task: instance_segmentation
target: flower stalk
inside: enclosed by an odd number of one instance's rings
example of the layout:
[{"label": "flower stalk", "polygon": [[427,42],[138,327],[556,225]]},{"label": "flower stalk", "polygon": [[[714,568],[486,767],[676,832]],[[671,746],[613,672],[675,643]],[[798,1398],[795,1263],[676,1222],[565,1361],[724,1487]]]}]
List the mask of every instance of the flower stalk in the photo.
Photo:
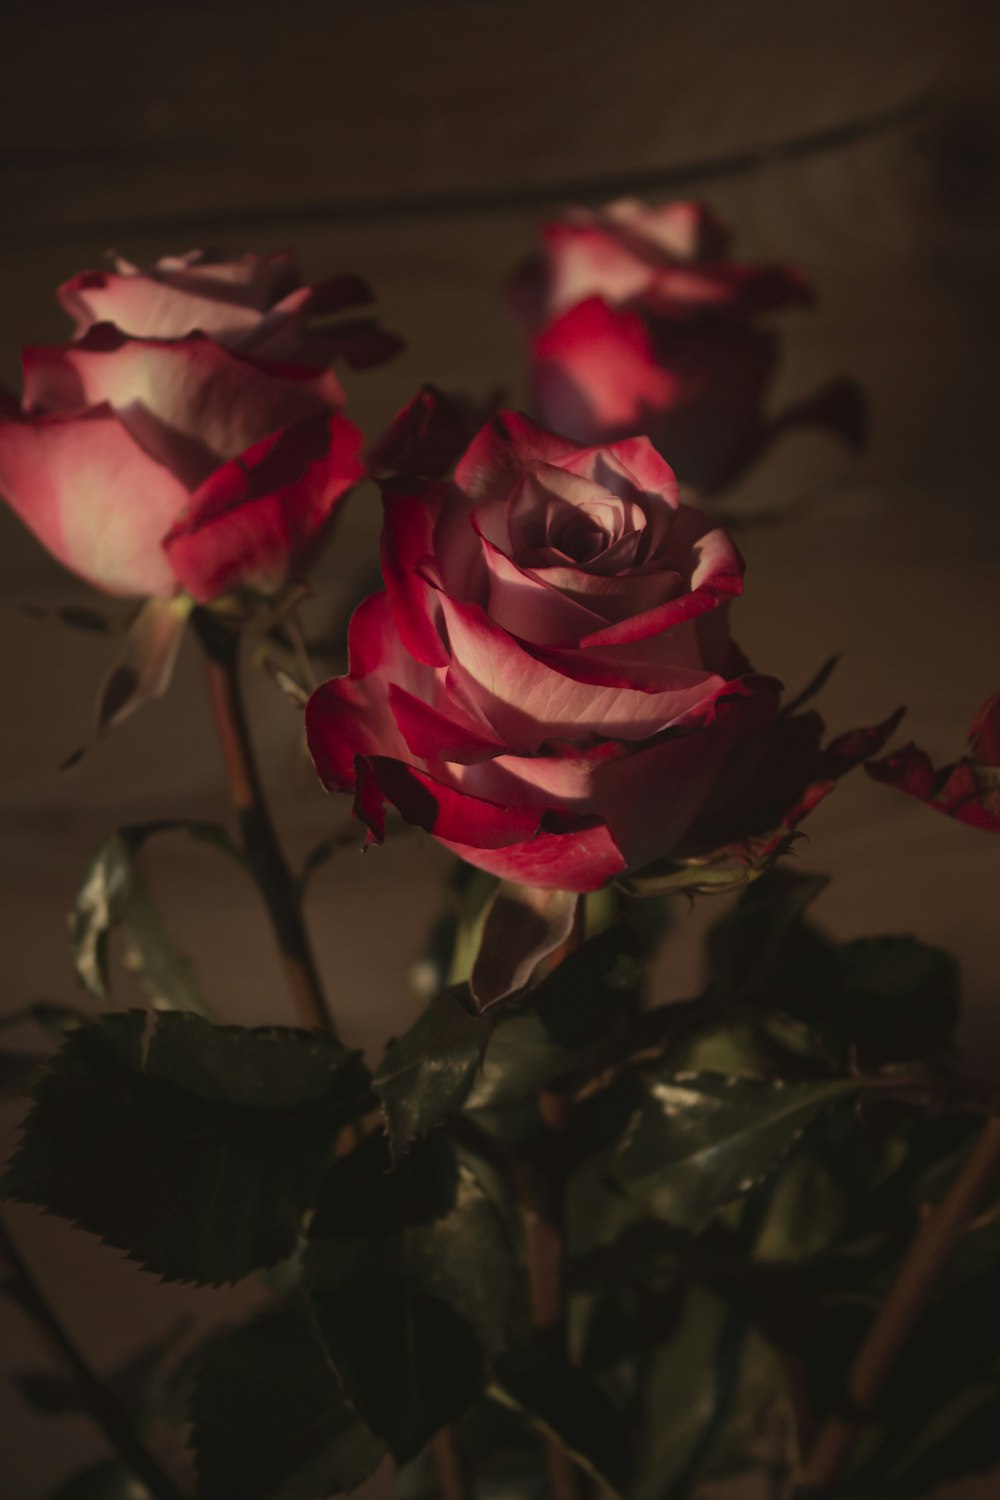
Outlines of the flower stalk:
[{"label": "flower stalk", "polygon": [[1000,1116],[991,1116],[949,1191],[924,1219],[885,1303],[862,1344],[848,1377],[844,1412],[832,1415],[823,1426],[807,1463],[797,1491],[797,1500],[822,1500],[835,1494],[841,1477],[854,1452],[863,1427],[872,1416],[889,1377],[915,1325],[989,1189],[1000,1176]]},{"label": "flower stalk", "polygon": [[239,676],[239,636],[208,611],[200,608],[193,616],[196,631],[204,651],[209,702],[239,823],[241,844],[251,872],[267,908],[289,989],[302,1025],[310,1029],[323,1030],[335,1040],[340,1040],[326,999],[304,920],[296,881],[278,838],[252,747]]},{"label": "flower stalk", "polygon": [[124,1464],[146,1488],[153,1500],[182,1500],[181,1492],[146,1447],[127,1414],[106,1384],[102,1381],[66,1330],[21,1253],[5,1221],[0,1217],[0,1260],[6,1262],[14,1283],[16,1300],[29,1317],[46,1344],[71,1373],[81,1401],[104,1433]]}]

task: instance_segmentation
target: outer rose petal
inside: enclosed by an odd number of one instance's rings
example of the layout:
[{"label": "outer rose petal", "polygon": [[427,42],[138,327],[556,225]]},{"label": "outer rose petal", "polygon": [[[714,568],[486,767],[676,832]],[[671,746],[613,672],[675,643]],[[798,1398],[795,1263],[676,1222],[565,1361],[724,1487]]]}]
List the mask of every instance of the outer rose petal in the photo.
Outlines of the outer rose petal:
[{"label": "outer rose petal", "polygon": [[683,481],[711,491],[723,485],[755,456],[773,432],[761,415],[763,396],[777,362],[778,346],[774,333],[739,319],[707,315],[681,320],[656,316],[655,309],[616,312],[595,299],[574,308],[546,328],[533,345],[534,383],[544,420],[585,443],[608,443],[635,429],[647,433]]},{"label": "outer rose petal", "polygon": [[396,416],[369,452],[369,470],[375,474],[394,472],[398,474],[418,477],[441,478],[449,471],[467,443],[469,434],[465,413],[459,404],[427,383]]},{"label": "outer rose petal", "polygon": [[183,485],[135,442],[108,404],[79,412],[0,422],[0,491],[43,544],[61,562],[95,586],[113,594],[169,596],[176,591],[176,581],[161,547],[161,538],[189,497]]},{"label": "outer rose petal", "polygon": [[698,815],[723,766],[738,745],[761,730],[777,709],[777,685],[760,678],[749,684],[722,684],[685,726],[639,746],[602,741],[591,751],[567,751],[535,757],[507,756],[471,764],[460,774],[463,787],[494,800],[545,807],[569,815],[596,817],[607,824],[630,869],[636,869],[674,848]]},{"label": "outer rose petal", "polygon": [[254,445],[237,459],[221,467],[204,482],[163,542],[169,559],[182,586],[200,602],[207,602],[237,586],[272,594],[308,566],[322,542],[337,505],[365,472],[359,457],[362,433],[342,416],[308,418]]},{"label": "outer rose petal", "polygon": [[[84,334],[96,324],[111,322],[131,337],[167,339],[179,338],[196,331],[213,336],[220,342],[235,344],[259,323],[269,300],[270,287],[239,287],[192,267],[185,273],[160,272],[154,267],[148,274],[135,269],[117,272],[93,270],[79,272],[58,289],[57,295],[65,310],[76,319],[76,335]],[[281,268],[275,267],[281,276],[288,276],[283,256]],[[266,258],[244,257],[256,261]]]},{"label": "outer rose petal", "polygon": [[407,649],[417,661],[434,666],[446,666],[449,659],[439,629],[439,595],[424,576],[423,568],[434,558],[433,530],[443,493],[441,488],[427,486],[421,499],[387,486],[384,491],[385,520],[381,549],[383,574],[397,629]]},{"label": "outer rose petal", "polygon": [[404,761],[413,759],[391,709],[388,696],[389,683],[396,682],[416,696],[433,697],[434,672],[409,658],[395,628],[387,596],[383,593],[370,596],[358,606],[351,619],[349,637],[350,675],[325,681],[312,695],[306,707],[305,722],[309,749],[321,781],[329,790],[354,791],[357,760],[383,755],[396,756]]},{"label": "outer rose petal", "polygon": [[[546,422],[556,430],[585,444],[607,443],[639,431],[649,431],[656,414],[686,399],[682,377],[658,360],[644,319],[636,312],[615,310],[602,299],[594,296],[565,312],[539,334],[532,346],[533,376],[539,407]],[[676,469],[674,459],[668,448],[667,454]]]},{"label": "outer rose petal", "polygon": [[259,439],[296,420],[342,406],[342,390],[332,371],[319,374],[312,368],[259,363],[233,355],[209,338],[197,335],[174,341],[132,341],[109,325],[98,325],[77,344],[35,347],[24,350],[25,403],[38,412],[110,402],[137,441],[192,489],[222,462],[235,457]]},{"label": "outer rose petal", "polygon": [[532,839],[498,849],[487,850],[451,839],[440,839],[444,846],[466,861],[492,874],[527,885],[584,893],[597,890],[626,871],[625,860],[606,825],[592,821],[583,827],[560,832],[541,831]]},{"label": "outer rose petal", "polygon": [[540,426],[519,412],[501,411],[479,431],[456,466],[455,483],[471,501],[478,502],[495,494],[506,495],[511,491],[529,463],[539,461],[559,467],[579,452],[580,445],[570,438],[560,436]]}]

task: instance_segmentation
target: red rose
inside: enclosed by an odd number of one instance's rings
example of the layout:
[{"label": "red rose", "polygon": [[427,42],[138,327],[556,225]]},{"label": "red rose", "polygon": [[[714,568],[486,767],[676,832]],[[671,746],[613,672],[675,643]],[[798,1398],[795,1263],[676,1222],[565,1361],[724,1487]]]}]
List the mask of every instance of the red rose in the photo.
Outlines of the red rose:
[{"label": "red rose", "polygon": [[[335,352],[373,350],[372,338],[353,324],[357,347],[334,332],[315,334],[305,320],[368,299],[362,283],[349,278],[303,288],[287,255],[250,256],[228,263],[193,255],[161,262],[147,274],[119,262],[114,272],[83,272],[61,288],[62,303],[76,315],[81,336],[72,343],[25,350],[23,403],[0,412],[0,491],[43,544],[63,563],[99,588],[115,594],[170,596],[181,584],[202,600],[237,586],[274,588],[305,564],[341,496],[360,477],[359,434],[337,412],[344,397],[337,375],[320,367]],[[165,553],[164,536],[179,527],[187,542]],[[301,422],[303,435],[278,442],[274,435]],[[234,462],[249,473],[243,499]],[[263,506],[262,474],[271,486],[271,503]],[[262,440],[272,439],[263,466]],[[203,507],[213,526],[200,525]]]},{"label": "red rose", "polygon": [[936,771],[928,755],[912,743],[882,760],[868,764],[865,768],[873,778],[892,786],[961,821],[984,830],[1000,833],[1000,692],[996,692],[981,706],[970,731],[967,754],[959,760]]},{"label": "red rose", "polygon": [[763,403],[780,357],[777,335],[755,321],[764,314],[812,301],[811,290],[794,268],[727,261],[731,236],[701,204],[675,203],[654,210],[628,199],[594,213],[578,210],[565,221],[544,226],[545,250],[519,273],[513,284],[514,301],[530,333],[533,389],[543,420],[553,428],[588,444],[607,443],[633,432],[645,431],[684,482],[712,492],[732,480],[783,427],[812,422],[830,426],[856,444],[863,434],[863,409],[858,391],[850,382],[837,382],[773,421],[764,416]]},{"label": "red rose", "polygon": [[384,592],[365,601],[351,621],[351,674],[324,684],[308,704],[307,727],[312,755],[327,788],[355,792],[355,810],[377,841],[383,837],[385,801],[475,865],[525,884],[585,891],[674,850],[689,836],[720,775],[748,738],[758,736],[776,709],[778,684],[752,675],[729,641],[726,605],[741,589],[743,562],[728,536],[705,516],[679,503],[673,474],[645,438],[590,449],[553,435],[516,414],[503,413],[480,432],[457,465],[454,484],[401,480],[385,485]]}]

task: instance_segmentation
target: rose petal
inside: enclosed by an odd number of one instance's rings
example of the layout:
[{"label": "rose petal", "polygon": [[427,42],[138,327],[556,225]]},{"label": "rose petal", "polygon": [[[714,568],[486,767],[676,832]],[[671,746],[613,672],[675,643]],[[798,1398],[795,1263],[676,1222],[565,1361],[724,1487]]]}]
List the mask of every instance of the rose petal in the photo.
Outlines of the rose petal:
[{"label": "rose petal", "polygon": [[[645,321],[637,312],[614,310],[601,298],[595,296],[574,306],[553,321],[535,339],[532,346],[533,379],[540,408],[547,424],[585,444],[607,443],[650,427],[651,418],[659,411],[674,407],[685,395],[681,376],[657,358]],[[673,464],[673,454],[668,447],[664,450]]]},{"label": "rose petal", "polygon": [[453,674],[465,697],[485,716],[503,742],[517,753],[533,753],[547,739],[555,737],[576,738],[590,734],[634,740],[659,732],[705,697],[707,684],[714,685],[711,674],[692,673],[681,690],[652,693],[577,682],[547,666],[493,622],[479,606],[463,604],[442,595],[441,604],[448,631]]},{"label": "rose petal", "polygon": [[388,598],[384,593],[369,596],[353,613],[349,633],[350,674],[324,682],[312,695],[304,712],[308,746],[320,779],[328,790],[349,791],[355,788],[355,757],[367,758],[381,753],[413,759],[408,746],[398,727],[387,697],[389,682],[396,682],[416,697],[434,698],[434,671],[415,662],[406,652],[395,629]]},{"label": "rose petal", "polygon": [[169,560],[182,586],[198,600],[205,603],[238,586],[270,594],[307,569],[324,539],[337,506],[365,472],[360,459],[361,431],[341,416],[310,417],[254,445],[239,458],[215,471],[201,486],[164,540]]},{"label": "rose petal", "polygon": [[591,818],[580,826],[566,830],[542,831],[529,840],[497,849],[486,849],[453,839],[440,838],[444,846],[466,861],[494,875],[528,885],[580,893],[598,890],[625,871],[625,861],[608,828]]},{"label": "rose petal", "polygon": [[332,371],[320,375],[306,367],[261,364],[233,355],[209,338],[197,335],[174,341],[131,340],[107,324],[95,327],[78,344],[29,348],[24,351],[25,401],[36,412],[110,402],[137,441],[192,489],[220,463],[235,457],[259,439],[294,421],[342,406],[342,390]]},{"label": "rose petal", "polygon": [[474,502],[509,494],[528,465],[535,461],[561,466],[561,461],[579,452],[579,445],[570,439],[558,436],[533,422],[521,413],[502,410],[478,432],[455,468],[455,485]]},{"label": "rose petal", "polygon": [[476,848],[495,850],[531,837],[540,826],[542,813],[529,807],[500,805],[459,791],[399,760],[384,756],[371,756],[368,761],[373,779],[381,795],[395,806],[406,820],[443,841],[461,839]]},{"label": "rose petal", "polygon": [[68,415],[57,414],[0,422],[0,491],[29,528],[59,561],[97,587],[114,594],[168,596],[176,592],[176,581],[161,547],[161,538],[189,497],[185,487],[137,444],[107,404]]},{"label": "rose petal", "polygon": [[958,761],[935,771],[929,756],[912,742],[880,761],[867,761],[865,769],[872,778],[917,798],[928,806],[960,821],[987,831],[1000,833],[1000,696],[997,692],[978,711],[970,733],[970,753]]},{"label": "rose petal", "polygon": [[467,443],[468,433],[464,412],[458,404],[431,385],[425,385],[398,414],[369,452],[369,469],[376,474],[390,472],[421,477],[440,478],[447,473]]},{"label": "rose petal", "polygon": [[453,697],[449,700],[447,713],[442,712],[391,681],[387,689],[387,697],[393,716],[410,752],[428,766],[441,761],[462,763],[502,753],[505,747],[490,729],[467,714]]},{"label": "rose petal", "polygon": [[418,496],[388,484],[383,489],[385,516],[381,549],[383,573],[396,627],[406,648],[417,661],[433,666],[447,666],[448,659],[439,628],[440,609],[438,592],[426,580],[420,567],[434,557],[434,525],[442,506],[445,491],[443,486],[424,485]]}]

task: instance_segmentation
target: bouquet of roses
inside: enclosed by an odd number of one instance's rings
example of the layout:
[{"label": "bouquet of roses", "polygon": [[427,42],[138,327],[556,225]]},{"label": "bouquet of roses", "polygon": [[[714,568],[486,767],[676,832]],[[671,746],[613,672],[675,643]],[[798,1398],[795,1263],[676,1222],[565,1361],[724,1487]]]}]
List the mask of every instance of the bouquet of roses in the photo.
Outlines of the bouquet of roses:
[{"label": "bouquet of roses", "polygon": [[[77,274],[58,293],[77,326],[70,342],[25,350],[23,396],[0,407],[0,492],[52,555],[96,589],[134,601],[98,699],[94,738],[166,692],[184,632],[197,637],[234,806],[221,823],[151,820],[112,831],[85,872],[70,924],[73,965],[94,1002],[108,1000],[110,942],[121,942],[149,1003],[108,1009],[37,1003],[13,1018],[35,1035],[29,1051],[3,1051],[5,1083],[31,1099],[0,1193],[73,1221],[162,1278],[212,1286],[257,1277],[258,1309],[244,1324],[142,1350],[124,1371],[100,1375],[64,1330],[6,1223],[7,1288],[68,1366],[66,1382],[22,1380],[24,1394],[95,1418],[113,1453],[57,1492],[66,1500],[321,1500],[393,1471],[400,1496],[682,1499],[729,1475],[764,1476],[771,1496],[911,1495],[1000,1461],[1000,1219],[990,1193],[1000,1169],[1000,1131],[989,1088],[956,1066],[957,979],[953,959],[906,936],[835,943],[809,916],[823,882],[789,859],[808,814],[855,767],[974,827],[1000,833],[1000,693],[981,708],[964,754],[940,770],[914,745],[890,748],[901,714],[829,734],[813,706],[831,666],[794,699],[730,635],[744,561],[713,507],[784,430],[813,423],[858,446],[866,423],[860,392],[843,378],[775,417],[765,407],[781,346],[770,315],[812,299],[798,271],[733,260],[729,232],[703,205],[620,202],[546,225],[543,252],[512,277],[509,300],[528,338],[534,417],[423,388],[382,433],[367,439],[348,417],[337,367],[375,367],[401,344],[363,311],[372,294],[354,275],[306,286],[289,255],[189,255]],[[368,1059],[344,1046],[302,916],[305,878],[342,843],[378,845],[408,825],[447,850],[441,915],[419,969],[428,1004],[413,1025]],[[248,1027],[203,1000],[153,903],[141,869],[159,835],[180,828],[216,847],[257,885],[301,1025]],[[350,622],[346,672],[316,685],[297,611],[346,498],[370,479],[382,487],[381,590],[359,602]],[[250,657],[274,675],[273,714],[303,713],[322,841],[305,870],[291,868],[272,816],[241,689]],[[707,938],[704,989],[683,1003],[650,1005],[649,968],[679,906],[731,892]],[[352,800],[351,834],[328,833],[342,796]]]}]

